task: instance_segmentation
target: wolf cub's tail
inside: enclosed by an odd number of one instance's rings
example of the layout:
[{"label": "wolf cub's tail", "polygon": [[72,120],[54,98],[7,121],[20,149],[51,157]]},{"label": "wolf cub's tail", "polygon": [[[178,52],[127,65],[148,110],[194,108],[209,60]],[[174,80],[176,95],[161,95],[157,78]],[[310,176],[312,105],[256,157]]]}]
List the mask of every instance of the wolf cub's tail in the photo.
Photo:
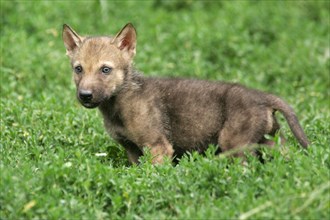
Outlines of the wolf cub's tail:
[{"label": "wolf cub's tail", "polygon": [[284,101],[280,98],[276,96],[272,95],[268,94],[270,95],[267,95],[267,99],[270,106],[272,108],[279,111],[283,114],[287,121],[290,128],[294,135],[295,136],[302,147],[307,148],[309,144],[309,142],[299,122],[295,113],[291,107]]}]

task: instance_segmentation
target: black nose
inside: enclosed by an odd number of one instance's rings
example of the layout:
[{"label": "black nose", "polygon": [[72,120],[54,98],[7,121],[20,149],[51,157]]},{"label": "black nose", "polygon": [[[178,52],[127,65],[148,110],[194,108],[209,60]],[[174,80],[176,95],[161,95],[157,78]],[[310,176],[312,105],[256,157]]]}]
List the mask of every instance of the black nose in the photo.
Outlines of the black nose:
[{"label": "black nose", "polygon": [[80,90],[79,93],[79,98],[84,102],[88,102],[92,100],[93,96],[92,91],[88,90]]}]

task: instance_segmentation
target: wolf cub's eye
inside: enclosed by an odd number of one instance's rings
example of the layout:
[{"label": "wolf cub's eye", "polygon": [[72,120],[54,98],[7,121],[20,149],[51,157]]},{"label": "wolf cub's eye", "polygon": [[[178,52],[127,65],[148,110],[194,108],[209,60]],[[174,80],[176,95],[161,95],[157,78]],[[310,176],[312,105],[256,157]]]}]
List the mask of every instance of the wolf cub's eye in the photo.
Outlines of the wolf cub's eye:
[{"label": "wolf cub's eye", "polygon": [[112,68],[110,67],[105,66],[101,68],[102,73],[106,75],[110,74],[110,73],[112,70]]},{"label": "wolf cub's eye", "polygon": [[82,66],[78,65],[79,66],[74,67],[74,70],[76,74],[78,74],[82,73],[83,69]]}]

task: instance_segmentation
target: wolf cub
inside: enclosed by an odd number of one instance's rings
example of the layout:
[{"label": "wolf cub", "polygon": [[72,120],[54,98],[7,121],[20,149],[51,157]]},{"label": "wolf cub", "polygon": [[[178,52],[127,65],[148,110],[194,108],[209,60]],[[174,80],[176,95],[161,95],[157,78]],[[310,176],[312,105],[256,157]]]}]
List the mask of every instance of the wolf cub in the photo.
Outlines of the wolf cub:
[{"label": "wolf cub", "polygon": [[[162,163],[165,157],[173,158],[178,157],[188,151],[204,152],[210,144],[218,145],[221,152],[254,144],[273,144],[264,138],[266,134],[273,135],[280,129],[274,114],[276,110],[280,111],[285,117],[294,135],[302,147],[308,147],[308,141],[292,108],[279,97],[232,83],[214,82],[204,80],[182,79],[166,79],[145,77],[134,68],[132,62],[136,52],[136,32],[134,26],[129,23],[113,37],[104,36],[96,37],[84,37],[79,35],[67,25],[63,25],[63,39],[67,54],[70,58],[77,90],[77,98],[85,108],[94,108],[98,107],[103,116],[106,129],[111,136],[126,149],[129,160],[133,163],[138,163],[139,158],[147,148],[153,157],[153,163]],[[241,156],[242,152],[235,155]]]}]

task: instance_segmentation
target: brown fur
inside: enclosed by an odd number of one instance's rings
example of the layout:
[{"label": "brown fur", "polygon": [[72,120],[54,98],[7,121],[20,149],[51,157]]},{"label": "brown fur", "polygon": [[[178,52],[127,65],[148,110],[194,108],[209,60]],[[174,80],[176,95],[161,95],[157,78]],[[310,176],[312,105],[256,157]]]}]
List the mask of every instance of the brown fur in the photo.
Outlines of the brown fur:
[{"label": "brown fur", "polygon": [[[64,24],[63,31],[63,39],[74,70],[80,65],[82,71],[74,74],[74,79],[77,89],[77,96],[82,105],[88,108],[98,107],[103,115],[105,127],[112,137],[125,147],[130,162],[137,163],[146,146],[153,156],[153,163],[162,163],[164,157],[181,156],[184,152],[193,150],[204,152],[210,144],[218,145],[222,151],[253,144],[273,144],[264,138],[265,134],[273,135],[280,129],[273,112],[277,110],[283,113],[293,133],[303,147],[308,147],[308,141],[292,109],[280,98],[236,84],[185,79],[173,79],[145,78],[133,68],[132,61],[135,54],[136,42],[136,33],[134,27],[128,23],[115,37],[81,37],[68,26]],[[112,72],[106,73],[104,67],[110,67]]]}]

